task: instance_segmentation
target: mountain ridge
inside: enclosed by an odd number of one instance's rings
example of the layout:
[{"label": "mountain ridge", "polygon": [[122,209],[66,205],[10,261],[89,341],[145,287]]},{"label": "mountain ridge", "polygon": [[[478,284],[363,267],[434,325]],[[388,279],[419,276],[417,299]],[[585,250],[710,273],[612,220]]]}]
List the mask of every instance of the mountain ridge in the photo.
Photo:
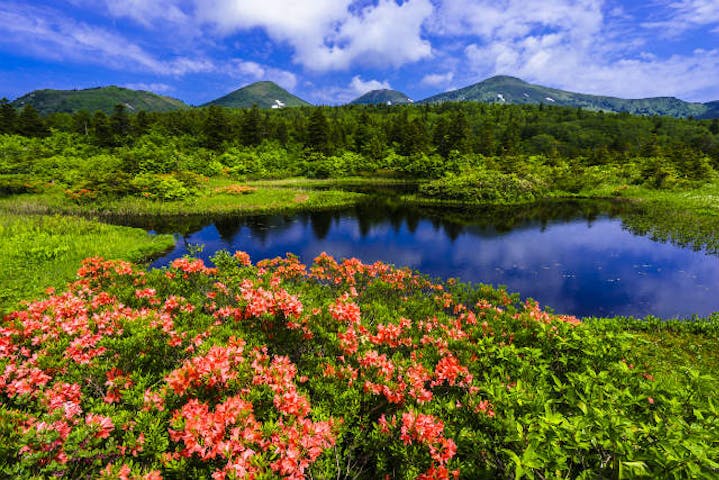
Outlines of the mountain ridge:
[{"label": "mountain ridge", "polygon": [[[475,101],[485,103],[518,104],[542,104],[581,108],[588,110],[645,115],[663,115],[677,117],[700,117],[715,110],[706,103],[687,102],[674,97],[653,97],[633,99],[579,93],[533,84],[515,77],[498,75],[477,83],[455,90],[435,95],[422,100],[417,103],[437,103],[461,101]],[[719,116],[719,104],[716,109]]]},{"label": "mountain ridge", "polygon": [[[390,89],[372,90],[353,100],[348,104],[387,104],[396,105],[414,103],[418,104],[469,101],[496,104],[543,104],[619,113],[668,116],[683,118],[710,119],[719,118],[719,100],[702,103],[698,102],[688,102],[671,96],[630,99],[573,92],[530,83],[519,78],[505,75],[497,75],[466,87],[437,94],[415,102],[402,92]],[[61,112],[71,113],[82,110],[112,112],[116,104],[125,104],[130,111],[162,112],[191,107],[180,100],[142,90],[136,90],[115,86],[65,90],[41,89],[32,91],[10,102],[15,108],[21,108],[28,103],[42,114]],[[276,108],[313,105],[270,81],[260,81],[249,84],[200,106],[218,105],[229,108],[248,108],[256,105],[261,108]]]},{"label": "mountain ridge", "polygon": [[82,110],[93,111],[102,111],[108,114],[112,113],[116,105],[120,104],[124,105],[131,111],[166,112],[190,107],[177,98],[159,95],[145,90],[136,90],[112,85],[110,86],[68,90],[40,89],[32,91],[12,101],[11,105],[16,108],[22,108],[26,105],[32,105],[40,114],[61,113],[74,113]]}]

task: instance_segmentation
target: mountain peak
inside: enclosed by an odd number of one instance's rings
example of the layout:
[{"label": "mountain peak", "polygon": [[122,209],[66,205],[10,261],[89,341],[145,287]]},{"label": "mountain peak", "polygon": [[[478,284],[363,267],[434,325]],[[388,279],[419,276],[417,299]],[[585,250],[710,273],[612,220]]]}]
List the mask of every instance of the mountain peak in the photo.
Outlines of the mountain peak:
[{"label": "mountain peak", "polygon": [[479,83],[486,84],[494,84],[505,83],[525,85],[529,85],[529,83],[517,77],[510,76],[506,75],[497,75],[484,80]]},{"label": "mountain peak", "polygon": [[143,110],[153,112],[161,112],[187,108],[185,103],[177,99],[141,90],[134,90],[113,85],[102,87],[95,87],[84,89],[61,90],[45,89],[33,91],[13,101],[12,105],[16,108],[21,108],[27,105],[32,105],[40,114],[58,113],[56,112],[71,113],[83,110],[91,112],[100,111],[110,114],[119,103],[135,111]]},{"label": "mountain peak", "polygon": [[414,102],[407,95],[399,91],[390,89],[378,89],[367,92],[349,103],[352,104],[377,105],[394,105],[409,104]]},{"label": "mountain peak", "polygon": [[489,78],[481,82],[456,90],[433,96],[421,101],[421,103],[435,103],[465,101],[472,101],[485,103],[524,105],[529,104],[540,105],[540,104],[580,108],[588,110],[647,115],[662,115],[678,117],[691,117],[706,118],[711,109],[709,105],[687,102],[671,97],[663,97],[636,99],[624,99],[613,97],[578,93],[532,84],[515,77],[501,75]]},{"label": "mountain peak", "polygon": [[240,88],[224,96],[211,101],[202,106],[217,105],[229,108],[249,108],[256,105],[260,108],[278,108],[310,105],[309,103],[293,95],[273,82],[266,80],[255,82]]}]

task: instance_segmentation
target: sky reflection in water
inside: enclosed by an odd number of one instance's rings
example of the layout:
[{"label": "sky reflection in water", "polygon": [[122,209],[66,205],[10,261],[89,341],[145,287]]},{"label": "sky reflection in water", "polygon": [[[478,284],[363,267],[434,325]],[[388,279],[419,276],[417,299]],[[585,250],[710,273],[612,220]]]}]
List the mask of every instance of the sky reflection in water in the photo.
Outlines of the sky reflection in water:
[{"label": "sky reflection in water", "polygon": [[582,316],[655,315],[667,318],[677,316],[706,315],[719,309],[719,258],[635,235],[622,228],[621,219],[599,216],[592,220],[581,218],[544,221],[526,221],[508,232],[500,232],[485,225],[454,225],[419,215],[394,213],[378,219],[376,210],[372,222],[362,221],[362,216],[353,211],[341,213],[314,213],[290,217],[274,216],[232,219],[215,222],[179,239],[177,249],[152,264],[159,267],[187,253],[186,244],[205,244],[201,257],[207,259],[220,249],[248,251],[254,261],[294,253],[307,263],[324,251],[338,258],[357,257],[366,262],[381,261],[414,268],[432,276],[457,277],[464,281],[507,286],[509,290],[535,299],[559,312]]}]

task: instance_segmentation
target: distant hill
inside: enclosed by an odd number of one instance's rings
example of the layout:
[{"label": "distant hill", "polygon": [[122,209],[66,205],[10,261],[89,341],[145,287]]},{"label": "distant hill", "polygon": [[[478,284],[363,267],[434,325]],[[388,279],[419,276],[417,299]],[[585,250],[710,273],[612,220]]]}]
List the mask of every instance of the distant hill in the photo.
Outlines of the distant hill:
[{"label": "distant hill", "polygon": [[396,90],[386,89],[379,89],[370,91],[350,102],[350,104],[379,105],[396,105],[413,103],[413,101],[405,94]]},{"label": "distant hill", "polygon": [[435,103],[465,101],[473,101],[487,103],[518,104],[542,104],[575,107],[596,111],[623,112],[642,115],[663,115],[683,118],[690,117],[714,118],[719,115],[719,102],[712,102],[708,104],[686,102],[673,97],[660,97],[640,99],[626,99],[577,93],[535,85],[514,77],[506,76],[495,76],[479,83],[463,88],[433,96],[423,100],[419,103]]},{"label": "distant hill", "polygon": [[125,105],[130,112],[138,111],[161,112],[187,108],[185,103],[177,99],[159,95],[145,91],[133,90],[114,86],[102,87],[78,90],[35,90],[11,102],[14,107],[21,108],[28,104],[34,107],[39,113],[44,114],[63,112],[72,113],[83,110],[91,112],[100,111],[110,114],[116,105],[121,104]]},{"label": "distant hill", "polygon": [[256,105],[260,108],[275,108],[305,106],[310,106],[311,104],[293,95],[273,82],[269,81],[261,81],[246,86],[234,91],[229,94],[204,104],[203,106],[217,105],[229,108],[248,108]]},{"label": "distant hill", "polygon": [[709,102],[704,104],[707,108],[706,112],[697,118],[704,119],[714,119],[719,118],[719,101]]}]

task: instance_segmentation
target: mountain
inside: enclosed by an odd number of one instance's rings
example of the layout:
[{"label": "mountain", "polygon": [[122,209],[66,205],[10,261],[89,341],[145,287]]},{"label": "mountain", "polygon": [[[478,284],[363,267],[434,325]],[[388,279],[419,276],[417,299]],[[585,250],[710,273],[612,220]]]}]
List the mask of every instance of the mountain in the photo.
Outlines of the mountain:
[{"label": "mountain", "polygon": [[707,107],[707,111],[697,118],[704,119],[719,119],[719,101],[710,102],[703,104]]},{"label": "mountain", "polygon": [[230,108],[248,108],[256,105],[260,108],[275,108],[305,106],[310,106],[311,104],[295,96],[271,81],[260,81],[246,86],[205,104],[202,106],[217,105]]},{"label": "mountain", "polygon": [[408,104],[414,102],[405,94],[396,90],[386,89],[379,89],[370,91],[350,102],[350,104],[381,105],[391,105]]},{"label": "mountain", "polygon": [[185,103],[177,99],[159,95],[150,92],[111,86],[78,90],[35,90],[15,100],[10,104],[17,108],[21,108],[27,104],[31,105],[41,114],[64,112],[71,113],[83,110],[91,112],[100,111],[111,114],[115,106],[119,104],[125,105],[130,112],[143,110],[153,112],[161,112],[187,108]]},{"label": "mountain", "polygon": [[[508,76],[495,76],[479,83],[463,88],[433,96],[423,100],[419,103],[436,103],[462,101],[473,101],[487,103],[526,104],[545,104],[580,108],[597,111],[622,112],[643,115],[661,115],[677,117],[692,117],[713,118],[719,115],[719,102],[712,102],[708,104],[686,102],[673,97],[661,97],[638,99],[626,99],[577,93],[531,84],[517,78]],[[708,114],[714,117],[703,117]]]}]

